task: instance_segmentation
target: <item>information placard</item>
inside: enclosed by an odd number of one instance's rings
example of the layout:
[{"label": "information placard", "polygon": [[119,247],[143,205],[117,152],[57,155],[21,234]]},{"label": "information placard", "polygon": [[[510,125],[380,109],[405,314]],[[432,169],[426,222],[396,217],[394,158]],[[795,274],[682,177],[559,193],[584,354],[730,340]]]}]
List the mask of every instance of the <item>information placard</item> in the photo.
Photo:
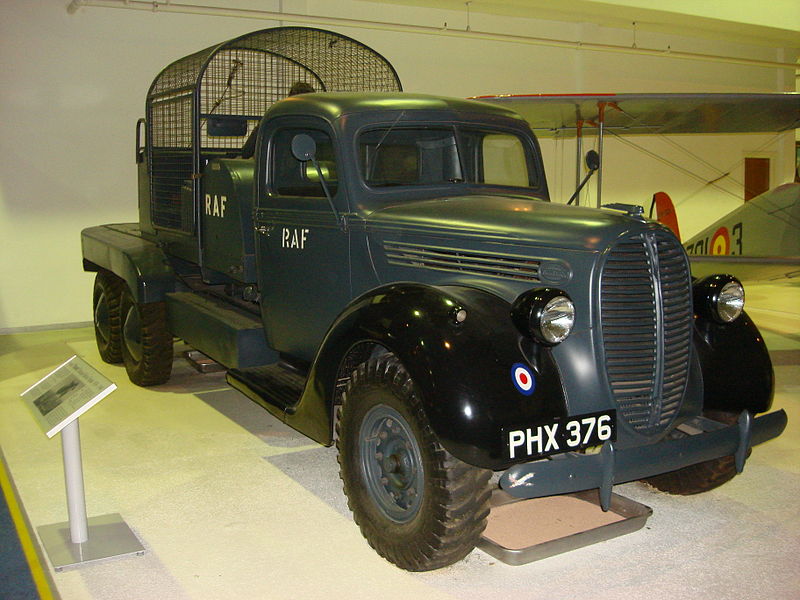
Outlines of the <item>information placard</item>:
[{"label": "information placard", "polygon": [[46,435],[51,438],[118,387],[79,357],[75,355],[23,392],[21,396]]}]

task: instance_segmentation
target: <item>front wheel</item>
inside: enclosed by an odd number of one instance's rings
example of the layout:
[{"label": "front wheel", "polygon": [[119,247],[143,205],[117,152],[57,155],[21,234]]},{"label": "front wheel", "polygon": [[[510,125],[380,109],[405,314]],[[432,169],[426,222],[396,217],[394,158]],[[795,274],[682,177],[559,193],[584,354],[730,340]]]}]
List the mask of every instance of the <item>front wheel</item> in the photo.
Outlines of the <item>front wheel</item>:
[{"label": "front wheel", "polygon": [[[681,495],[691,495],[708,491],[720,486],[733,478],[736,474],[735,459],[731,456],[725,456],[720,458],[692,465],[670,472],[644,479],[643,481],[659,490],[670,494]],[[734,424],[738,418],[738,414],[724,411],[706,411],[703,416],[728,425]]]},{"label": "front wheel", "polygon": [[379,554],[400,567],[412,571],[430,570],[453,564],[468,554],[475,546],[486,525],[489,508],[489,471],[470,466],[454,457],[441,446],[429,425],[412,379],[398,359],[392,354],[384,354],[361,364],[353,374],[342,403],[337,426],[340,473],[350,509],[365,538]]},{"label": "front wheel", "polygon": [[122,337],[122,356],[130,381],[141,386],[151,386],[166,382],[170,377],[173,358],[173,347],[172,336],[168,329],[165,303],[160,302],[141,304],[135,301],[130,291],[125,287],[120,306]]}]

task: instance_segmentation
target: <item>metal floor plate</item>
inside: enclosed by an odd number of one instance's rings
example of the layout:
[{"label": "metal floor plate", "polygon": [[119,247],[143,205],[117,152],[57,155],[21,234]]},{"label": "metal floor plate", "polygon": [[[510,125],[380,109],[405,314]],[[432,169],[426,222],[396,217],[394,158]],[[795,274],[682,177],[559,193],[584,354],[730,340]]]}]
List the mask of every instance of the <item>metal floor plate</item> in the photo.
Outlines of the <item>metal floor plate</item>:
[{"label": "metal floor plate", "polygon": [[146,550],[118,513],[88,518],[88,542],[77,544],[72,542],[69,522],[41,526],[37,528],[43,546],[53,567],[57,571],[95,561],[133,555],[143,555]]},{"label": "metal floor plate", "polygon": [[496,490],[491,499],[491,511],[486,529],[478,545],[480,549],[509,565],[522,565],[633,532],[643,527],[652,512],[651,508],[613,493],[609,511],[605,512],[600,508],[597,489],[566,495],[525,500],[515,499],[501,490]]}]

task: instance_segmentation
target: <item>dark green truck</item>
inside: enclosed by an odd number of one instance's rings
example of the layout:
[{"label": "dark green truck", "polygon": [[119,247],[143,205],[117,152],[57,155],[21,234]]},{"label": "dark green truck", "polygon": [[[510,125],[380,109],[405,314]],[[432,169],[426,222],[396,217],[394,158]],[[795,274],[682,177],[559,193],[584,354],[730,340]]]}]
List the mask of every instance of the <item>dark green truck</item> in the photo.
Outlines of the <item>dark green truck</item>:
[{"label": "dark green truck", "polygon": [[742,469],[751,446],[779,435],[787,423],[784,411],[769,412],[773,390],[772,365],[758,330],[743,311],[742,285],[726,274],[693,281],[684,249],[667,228],[643,218],[634,206],[600,210],[550,203],[538,142],[526,122],[514,113],[487,103],[403,93],[394,70],[380,55],[347,37],[319,30],[288,27],[254,32],[176,61],[159,74],[147,94],[146,117],[136,126],[140,222],[92,227],[82,231],[84,270],[96,272],[93,307],[99,352],[106,362],[123,362],[133,383],[158,385],[169,379],[176,337],[224,365],[229,383],[287,424],[323,445],[337,444],[344,490],[363,534],[380,554],[405,569],[426,570],[454,563],[473,549],[486,524],[492,472],[500,473],[498,485],[514,496],[530,498],[596,488],[607,508],[613,484],[642,479],[673,493],[692,493],[716,487]]}]

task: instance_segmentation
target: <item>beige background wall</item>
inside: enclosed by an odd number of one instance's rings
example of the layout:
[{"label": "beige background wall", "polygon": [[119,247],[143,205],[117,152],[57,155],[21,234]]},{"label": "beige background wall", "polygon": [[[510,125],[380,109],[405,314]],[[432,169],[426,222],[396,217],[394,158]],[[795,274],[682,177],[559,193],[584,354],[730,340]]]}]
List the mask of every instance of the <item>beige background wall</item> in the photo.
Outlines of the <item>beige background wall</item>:
[{"label": "beige background wall", "polygon": [[[4,0],[0,6],[0,289],[0,333],[23,328],[90,321],[91,275],[82,273],[79,234],[81,228],[101,223],[133,221],[137,218],[134,154],[134,124],[143,115],[146,90],[157,72],[174,59],[245,32],[280,25],[272,21],[84,7],[71,16],[65,11],[66,0]],[[377,49],[395,65],[406,90],[460,96],[500,93],[657,92],[771,92],[795,89],[793,70],[692,61],[370,29],[327,26]],[[658,139],[634,140],[696,172],[700,181],[611,140],[607,145],[604,202],[631,202],[648,205],[653,192],[665,189],[676,202],[685,236],[740,204],[743,156],[754,153],[773,158],[773,186],[790,179],[793,168],[793,134],[780,136],[682,137],[676,141],[712,163],[701,167],[673,145]],[[373,2],[306,0],[218,2],[214,4],[303,13],[465,29],[465,11]],[[469,19],[472,30],[628,45],[633,44],[633,30],[627,27],[493,15],[472,11]],[[736,43],[727,38],[689,37],[645,27],[636,31],[636,46],[745,57],[768,61],[795,62],[798,48]],[[570,196],[575,179],[572,142],[544,142],[552,197],[562,202]],[[728,171],[721,191],[702,183]],[[463,4],[440,2],[440,7]]]}]

